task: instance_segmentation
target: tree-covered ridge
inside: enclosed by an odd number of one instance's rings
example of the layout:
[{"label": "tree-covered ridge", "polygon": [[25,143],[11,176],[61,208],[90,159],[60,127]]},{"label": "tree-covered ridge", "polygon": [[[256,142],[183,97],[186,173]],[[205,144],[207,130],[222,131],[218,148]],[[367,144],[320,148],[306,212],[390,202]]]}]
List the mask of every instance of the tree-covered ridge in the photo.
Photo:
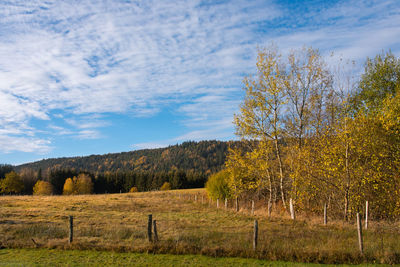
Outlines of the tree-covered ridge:
[{"label": "tree-covered ridge", "polygon": [[85,171],[96,174],[111,172],[141,171],[156,172],[168,172],[171,170],[182,170],[195,173],[202,173],[207,175],[215,172],[221,169],[225,161],[226,153],[230,144],[234,143],[233,141],[227,142],[212,140],[214,141],[203,141],[197,142],[191,141],[185,142],[179,145],[175,145],[164,148],[138,150],[136,151],[79,157],[45,159],[40,161],[21,165],[14,167],[17,171],[28,168],[38,172],[41,169],[43,171],[51,169],[72,169],[80,171]]}]

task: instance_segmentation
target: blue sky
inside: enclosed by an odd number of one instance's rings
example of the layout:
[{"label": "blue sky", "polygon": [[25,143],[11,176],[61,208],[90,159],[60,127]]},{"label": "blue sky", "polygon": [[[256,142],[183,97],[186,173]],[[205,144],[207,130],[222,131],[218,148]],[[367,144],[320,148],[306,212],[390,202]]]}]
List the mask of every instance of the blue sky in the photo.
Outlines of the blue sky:
[{"label": "blue sky", "polygon": [[254,74],[257,47],[267,46],[273,41],[283,52],[306,46],[312,46],[319,49],[330,64],[336,59],[329,56],[332,51],[339,57],[356,61],[360,69],[367,56],[372,57],[384,50],[391,49],[396,56],[400,56],[400,1],[379,1],[151,1],[105,0],[101,1],[73,0],[0,1],[0,163],[18,164],[45,158],[109,153],[165,146],[189,140],[234,140],[233,117],[243,96],[242,83],[244,76]]}]

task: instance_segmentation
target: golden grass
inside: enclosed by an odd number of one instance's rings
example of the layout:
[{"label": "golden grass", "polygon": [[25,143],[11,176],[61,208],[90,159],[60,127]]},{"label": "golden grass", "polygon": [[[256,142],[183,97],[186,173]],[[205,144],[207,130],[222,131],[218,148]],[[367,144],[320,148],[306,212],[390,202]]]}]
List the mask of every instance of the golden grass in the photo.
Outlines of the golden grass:
[{"label": "golden grass", "polygon": [[[225,210],[223,202],[218,210],[215,203],[207,202],[204,189],[193,189],[156,192],[117,194],[66,196],[0,196],[0,246],[12,248],[22,247],[26,248],[33,247],[86,249],[183,254],[191,253],[218,256],[234,256],[251,257],[278,260],[330,263],[350,263],[371,262],[400,263],[399,224],[370,222],[370,229],[364,231],[365,254],[361,255],[358,251],[357,234],[355,225],[341,222],[332,222],[327,226],[322,226],[322,218],[299,215],[296,221],[291,221],[285,213],[277,212],[270,218],[266,218],[266,211],[262,202],[257,203],[255,216],[251,216],[243,203],[241,212],[237,213],[231,209]],[[159,243],[152,243],[147,240],[147,214],[152,214],[157,223]],[[253,219],[259,220],[259,245],[256,252],[252,248]],[[68,215],[74,215],[74,243],[68,244]],[[198,196],[195,203],[194,195]]]}]

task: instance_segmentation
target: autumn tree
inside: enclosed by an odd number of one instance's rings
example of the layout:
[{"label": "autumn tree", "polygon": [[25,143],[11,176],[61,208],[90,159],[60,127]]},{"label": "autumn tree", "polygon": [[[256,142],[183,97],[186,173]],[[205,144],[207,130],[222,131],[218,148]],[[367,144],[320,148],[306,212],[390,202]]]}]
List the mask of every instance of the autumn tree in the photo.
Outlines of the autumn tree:
[{"label": "autumn tree", "polygon": [[222,170],[212,175],[211,175],[206,183],[206,188],[209,198],[214,199],[212,200],[230,198],[231,194],[230,189],[228,184],[229,174],[226,170]]},{"label": "autumn tree", "polygon": [[[276,161],[280,186],[280,194],[283,205],[286,209],[286,197],[291,189],[295,189],[291,192],[296,196],[296,179],[302,175],[299,171],[301,163],[300,152],[304,142],[309,139],[310,135],[313,131],[320,132],[323,127],[324,102],[331,87],[331,76],[317,50],[310,48],[292,51],[285,60],[274,46],[269,48],[259,51],[257,62],[257,79],[246,78],[244,82],[246,93],[244,100],[240,107],[240,114],[235,115],[236,131],[239,137],[261,141],[265,149],[273,151],[275,158],[268,156],[269,161]],[[271,180],[271,168],[254,173],[257,168],[253,168],[253,174],[263,181],[268,175]],[[266,172],[270,174],[261,175]],[[273,190],[269,190],[271,195]]]},{"label": "autumn tree", "polygon": [[74,194],[75,189],[74,188],[74,183],[72,178],[67,178],[64,184],[63,189],[63,194],[66,195],[70,195]]},{"label": "autumn tree", "polygon": [[306,145],[309,149],[313,149],[315,145],[313,141],[320,136],[326,124],[326,110],[325,103],[330,92],[331,92],[332,78],[323,59],[317,50],[310,48],[304,48],[299,50],[295,50],[290,53],[288,57],[285,75],[282,77],[287,99],[285,118],[284,122],[285,126],[286,142],[287,146],[286,163],[291,181],[291,195],[296,202],[299,192],[298,187],[299,179],[304,179],[306,175],[303,169],[304,160],[302,157],[302,150]]},{"label": "autumn tree", "polygon": [[[286,101],[286,94],[284,89],[285,73],[285,65],[282,63],[281,56],[276,48],[272,46],[268,49],[258,51],[257,66],[257,79],[247,78],[244,81],[246,94],[243,102],[240,106],[240,113],[234,116],[234,121],[236,128],[236,134],[243,139],[256,139],[265,142],[271,140],[279,169],[280,185],[280,193],[283,205],[286,209],[285,191],[284,182],[286,177],[282,155],[282,140],[284,135],[283,114],[282,108]],[[238,173],[239,176],[233,176],[239,179],[241,174]]]},{"label": "autumn tree", "polygon": [[79,176],[75,179],[74,177],[74,187],[76,194],[91,194],[93,191],[93,183],[91,178],[89,175],[82,173],[78,175]]},{"label": "autumn tree", "polygon": [[36,195],[52,195],[53,191],[52,184],[46,181],[38,180],[34,186],[33,189],[33,194]]},{"label": "autumn tree", "polygon": [[160,190],[163,191],[171,190],[171,184],[168,182],[163,182],[165,183],[161,186]]},{"label": "autumn tree", "polygon": [[24,185],[21,179],[21,178],[16,172],[12,171],[6,174],[4,179],[0,181],[1,182],[0,187],[2,193],[16,193],[14,194],[20,193],[23,191],[24,187]]},{"label": "autumn tree", "polygon": [[372,59],[368,58],[365,65],[365,69],[362,75],[357,92],[351,99],[355,109],[359,109],[363,107],[368,111],[372,111],[379,110],[387,97],[394,97],[400,90],[400,58],[396,58],[390,51],[388,52],[379,54]]},{"label": "autumn tree", "polygon": [[[303,149],[302,163],[303,177],[299,190],[301,203],[304,208],[308,209],[319,208],[314,205],[321,199],[334,205],[330,210],[334,211],[343,210],[345,220],[350,215],[363,208],[366,199],[370,201],[374,216],[379,218],[392,217],[399,213],[398,205],[399,201],[399,155],[398,120],[400,112],[398,92],[396,88],[400,88],[396,73],[398,68],[394,62],[400,62],[391,55],[378,55],[374,60],[368,60],[365,71],[356,90],[352,90],[352,85],[346,79],[342,80],[343,84],[336,83],[336,91],[339,101],[336,112],[335,119],[326,125],[322,135],[312,135],[312,139],[316,145],[316,150]],[[375,97],[381,98],[379,102],[374,101]]]}]

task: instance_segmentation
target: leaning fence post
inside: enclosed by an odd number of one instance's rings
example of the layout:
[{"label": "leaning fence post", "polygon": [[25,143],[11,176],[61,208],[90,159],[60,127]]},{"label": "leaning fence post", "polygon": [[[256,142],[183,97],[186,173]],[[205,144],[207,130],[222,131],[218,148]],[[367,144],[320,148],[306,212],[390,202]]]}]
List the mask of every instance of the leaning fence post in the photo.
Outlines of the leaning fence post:
[{"label": "leaning fence post", "polygon": [[149,215],[148,216],[148,230],[147,228],[148,232],[147,230],[148,234],[148,239],[150,243],[152,240],[152,214],[151,214]]},{"label": "leaning fence post", "polygon": [[366,203],[365,212],[365,229],[368,229],[368,224],[369,208],[369,204],[367,199]]},{"label": "leaning fence post", "polygon": [[71,244],[73,240],[73,216],[70,215],[69,218],[69,244]]},{"label": "leaning fence post", "polygon": [[251,203],[251,214],[253,217],[254,213],[254,200],[252,200]]},{"label": "leaning fence post", "polygon": [[357,213],[357,227],[358,233],[359,249],[362,254],[363,252],[363,243],[362,230],[362,226],[361,217],[359,213]]},{"label": "leaning fence post", "polygon": [[293,204],[293,202],[292,198],[290,198],[290,202],[289,206],[290,204],[290,209],[291,219],[294,220],[295,220],[295,212]]},{"label": "leaning fence post", "polygon": [[327,225],[327,203],[325,203],[324,206],[324,225]]},{"label": "leaning fence post", "polygon": [[253,244],[253,248],[255,251],[257,247],[258,235],[258,221],[256,220],[254,220],[254,229]]},{"label": "leaning fence post", "polygon": [[158,236],[157,231],[156,220],[153,220],[153,226],[154,238],[154,242],[158,242]]}]

